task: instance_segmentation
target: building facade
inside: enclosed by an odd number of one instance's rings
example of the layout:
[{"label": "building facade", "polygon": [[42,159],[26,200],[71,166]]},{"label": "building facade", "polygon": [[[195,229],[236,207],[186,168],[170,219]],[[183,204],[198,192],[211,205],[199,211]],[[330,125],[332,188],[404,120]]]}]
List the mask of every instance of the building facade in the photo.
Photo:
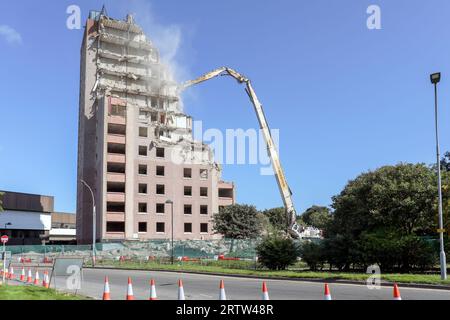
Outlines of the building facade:
[{"label": "building facade", "polygon": [[[183,112],[176,85],[171,76],[170,71],[160,60],[158,51],[129,14],[125,20],[112,19],[103,12],[91,11],[87,21],[81,51],[78,161],[78,182],[83,181],[93,189],[96,208],[96,241],[108,241],[166,239],[171,235],[173,221],[175,239],[209,239],[219,236],[212,233],[212,216],[222,206],[234,203],[234,184],[221,181],[221,167],[214,162],[213,154],[208,146],[194,140],[192,136],[192,118]],[[89,189],[79,182],[77,192],[77,239],[79,243],[91,243],[93,230],[93,202]]]},{"label": "building facade", "polygon": [[8,235],[9,239],[7,245],[30,245],[53,244],[65,244],[74,243],[76,238],[75,214],[71,213],[58,213],[54,212],[54,197],[50,196],[24,193],[7,191],[0,191],[3,210],[0,214],[0,230],[2,235]]},{"label": "building facade", "polygon": [[14,192],[2,191],[3,212],[0,213],[0,228],[3,234],[8,235],[9,238],[8,245],[30,245],[43,244],[48,237],[49,232],[51,228],[51,212],[53,211],[54,199],[52,196],[47,196]]},{"label": "building facade", "polygon": [[52,212],[51,217],[52,222],[51,227],[49,234],[48,241],[49,244],[76,244],[76,215],[71,213],[57,212]]}]

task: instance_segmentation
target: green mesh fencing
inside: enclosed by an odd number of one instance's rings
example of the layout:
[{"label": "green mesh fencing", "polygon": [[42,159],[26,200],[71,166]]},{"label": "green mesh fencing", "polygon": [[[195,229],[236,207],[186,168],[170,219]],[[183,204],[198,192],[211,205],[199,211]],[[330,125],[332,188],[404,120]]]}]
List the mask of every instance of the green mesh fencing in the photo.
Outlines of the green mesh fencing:
[{"label": "green mesh fencing", "polygon": [[[255,249],[258,241],[254,240],[186,240],[182,241],[174,241],[174,257],[201,258],[214,258],[223,255],[230,257],[235,257],[251,259],[255,258]],[[136,242],[110,243],[105,243],[97,244],[96,248],[97,256],[107,258],[119,257],[140,258],[149,257],[156,258],[167,257],[171,256],[171,244],[170,240],[152,240],[154,241]]]},{"label": "green mesh fencing", "polygon": [[[222,239],[218,240],[192,240],[174,241],[174,256],[178,259],[216,259],[220,256],[227,258],[254,259],[256,255],[256,247],[259,242],[258,240],[239,240]],[[171,257],[171,240],[153,240],[149,241],[132,241],[118,242],[96,243],[96,256],[100,259],[110,259],[114,260],[125,259],[145,260]],[[12,252],[13,259],[29,259],[36,261],[61,256],[69,256],[90,257],[92,254],[92,245],[28,245],[26,246],[8,246],[7,250]]]}]

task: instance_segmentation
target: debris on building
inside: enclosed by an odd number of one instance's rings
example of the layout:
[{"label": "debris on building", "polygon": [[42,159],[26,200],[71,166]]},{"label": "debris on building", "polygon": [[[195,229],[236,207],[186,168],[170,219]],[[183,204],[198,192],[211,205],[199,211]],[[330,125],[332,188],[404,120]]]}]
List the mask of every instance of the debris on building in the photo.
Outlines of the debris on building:
[{"label": "debris on building", "polygon": [[[97,213],[96,236],[99,241],[165,239],[171,234],[171,206],[166,200],[173,201],[175,239],[206,239],[217,238],[212,229],[212,215],[218,212],[220,206],[234,204],[234,184],[221,181],[221,168],[214,160],[214,154],[208,146],[193,139],[192,130],[192,118],[183,112],[176,81],[172,78],[170,70],[160,59],[159,51],[130,14],[123,20],[112,19],[103,8],[101,12],[91,11],[87,21],[81,51],[81,64],[78,162],[78,181],[83,180],[93,189]],[[84,185],[77,183],[77,235],[79,243],[91,243],[93,230],[91,194]]]}]

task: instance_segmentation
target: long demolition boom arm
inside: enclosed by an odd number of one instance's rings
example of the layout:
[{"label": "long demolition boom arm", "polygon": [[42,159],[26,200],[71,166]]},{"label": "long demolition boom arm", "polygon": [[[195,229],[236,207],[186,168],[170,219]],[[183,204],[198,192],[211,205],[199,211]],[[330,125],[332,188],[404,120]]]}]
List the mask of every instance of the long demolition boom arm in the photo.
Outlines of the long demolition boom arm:
[{"label": "long demolition boom arm", "polygon": [[222,67],[206,74],[196,79],[188,81],[181,85],[181,91],[189,87],[211,79],[221,75],[228,75],[236,79],[240,84],[244,83],[246,86],[246,91],[254,107],[267,147],[278,185],[286,211],[288,222],[288,228],[289,232],[293,237],[298,238],[300,237],[301,228],[296,222],[297,215],[292,200],[292,194],[288,185],[280,162],[278,153],[274,144],[262,106],[258,99],[249,79],[246,78],[234,70],[227,67]]}]

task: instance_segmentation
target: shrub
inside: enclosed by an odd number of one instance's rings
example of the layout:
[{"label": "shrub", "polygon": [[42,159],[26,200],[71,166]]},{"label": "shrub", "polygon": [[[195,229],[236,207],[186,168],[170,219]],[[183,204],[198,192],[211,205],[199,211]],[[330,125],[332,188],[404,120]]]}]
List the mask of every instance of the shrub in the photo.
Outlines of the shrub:
[{"label": "shrub", "polygon": [[341,236],[325,239],[318,243],[305,243],[301,248],[301,257],[313,271],[323,267],[325,263],[339,270],[349,271],[352,266],[352,269],[363,270],[372,264],[378,264],[383,272],[390,272],[395,271],[408,272],[412,270],[430,270],[438,261],[438,257],[435,240],[426,240],[422,237],[413,235],[405,236],[399,236],[394,233],[381,231],[372,233],[364,233],[361,238],[351,242],[347,239]]},{"label": "shrub", "polygon": [[325,262],[323,246],[319,243],[311,242],[305,242],[300,248],[300,256],[302,259],[309,267],[313,271],[320,269],[322,269]]},{"label": "shrub", "polygon": [[295,263],[299,254],[299,250],[297,246],[292,239],[283,237],[279,235],[272,235],[265,238],[256,248],[260,263],[264,266],[271,270],[284,270],[289,266]]},{"label": "shrub", "polygon": [[401,256],[400,265],[402,271],[407,272],[412,268],[421,270],[422,271],[427,270],[433,267],[438,261],[438,255],[432,244],[422,238],[415,236],[407,236],[409,237],[404,237],[399,241],[401,250]]}]

